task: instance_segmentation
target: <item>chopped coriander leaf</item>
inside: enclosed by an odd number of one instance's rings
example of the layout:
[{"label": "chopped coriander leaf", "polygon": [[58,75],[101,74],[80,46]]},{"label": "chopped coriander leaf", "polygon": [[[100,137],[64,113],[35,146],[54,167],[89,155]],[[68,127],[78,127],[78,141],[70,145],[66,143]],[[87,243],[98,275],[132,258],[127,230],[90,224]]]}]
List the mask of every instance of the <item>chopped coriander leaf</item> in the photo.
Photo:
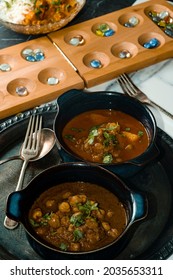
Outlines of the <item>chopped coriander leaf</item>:
[{"label": "chopped coriander leaf", "polygon": [[66,244],[62,242],[59,247],[61,250],[66,251],[68,247],[67,244]]},{"label": "chopped coriander leaf", "polygon": [[92,204],[90,200],[87,200],[87,202],[85,204],[81,205],[78,206],[78,209],[83,212],[86,216],[89,216],[91,212],[91,211],[96,210],[98,210],[98,203],[96,203]]},{"label": "chopped coriander leaf", "polygon": [[40,225],[40,224],[36,222],[32,219],[30,219],[30,224],[34,227],[39,227]]},{"label": "chopped coriander leaf", "polygon": [[75,142],[75,137],[73,135],[69,134],[64,136],[64,137],[70,141],[73,142]]},{"label": "chopped coriander leaf", "polygon": [[76,214],[78,215],[73,214],[70,219],[70,223],[74,224],[77,228],[78,227],[82,225],[83,224],[84,224],[83,214]]},{"label": "chopped coriander leaf", "polygon": [[113,158],[111,154],[108,154],[104,155],[103,159],[103,163],[107,163],[107,164],[112,162],[113,160]]},{"label": "chopped coriander leaf", "polygon": [[74,241],[77,241],[81,239],[82,237],[83,239],[83,235],[82,231],[78,230],[80,229],[75,229],[73,233],[74,237]]},{"label": "chopped coriander leaf", "polygon": [[130,131],[132,129],[130,127],[126,127],[125,130],[126,131]]},{"label": "chopped coriander leaf", "polygon": [[143,131],[138,131],[138,136],[141,137],[145,134],[144,133]]}]

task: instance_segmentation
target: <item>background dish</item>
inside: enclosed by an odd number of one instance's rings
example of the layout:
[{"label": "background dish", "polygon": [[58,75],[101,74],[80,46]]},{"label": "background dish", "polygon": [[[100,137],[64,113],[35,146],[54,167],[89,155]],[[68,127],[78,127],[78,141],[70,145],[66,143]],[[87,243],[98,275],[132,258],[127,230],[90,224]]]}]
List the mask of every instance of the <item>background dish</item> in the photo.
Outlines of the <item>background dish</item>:
[{"label": "background dish", "polygon": [[[145,190],[148,196],[149,202],[149,218],[137,224],[134,224],[129,233],[131,240],[124,250],[116,259],[166,259],[173,253],[173,205],[172,201],[173,187],[173,176],[171,168],[173,157],[173,140],[166,134],[162,130],[158,129],[157,144],[160,149],[161,153],[158,161],[149,165],[143,170],[128,180],[136,190]],[[0,167],[1,210],[0,213],[0,235],[1,241],[0,250],[0,259],[30,259],[35,260],[40,258],[31,248],[26,239],[25,232],[21,226],[14,231],[9,231],[4,228],[3,225],[6,198],[9,193],[14,190],[14,185],[18,179],[18,175],[22,162],[20,161],[6,163]],[[20,148],[26,129],[28,116],[32,111],[28,111],[15,121],[13,117],[5,121],[4,130],[1,129],[0,144],[2,148],[0,155],[2,159],[9,155],[16,154]],[[24,182],[24,186],[37,174],[46,168],[59,163],[60,159],[57,155],[57,149],[56,145],[49,155],[39,161],[29,165]],[[37,110],[43,110],[43,116],[44,126],[52,128],[56,110],[55,106],[48,106]],[[9,243],[10,238],[13,242]],[[8,180],[8,187],[6,183]]]},{"label": "background dish", "polygon": [[31,35],[45,34],[49,32],[55,31],[63,27],[73,20],[74,17],[78,14],[85,4],[86,0],[77,0],[77,5],[73,13],[57,22],[50,23],[38,25],[29,25],[15,24],[10,22],[4,21],[1,19],[0,18],[0,23],[4,25],[6,27],[16,32]]}]

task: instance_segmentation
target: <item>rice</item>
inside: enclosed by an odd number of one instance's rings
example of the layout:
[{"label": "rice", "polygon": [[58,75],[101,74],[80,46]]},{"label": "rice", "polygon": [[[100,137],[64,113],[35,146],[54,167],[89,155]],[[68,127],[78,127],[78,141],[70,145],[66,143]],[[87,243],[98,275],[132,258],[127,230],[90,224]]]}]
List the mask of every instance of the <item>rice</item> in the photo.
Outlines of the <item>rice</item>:
[{"label": "rice", "polygon": [[9,22],[16,24],[20,24],[24,19],[26,14],[32,10],[33,10],[33,8],[35,0],[23,0],[25,1],[17,0],[0,0],[0,19],[4,21]]}]

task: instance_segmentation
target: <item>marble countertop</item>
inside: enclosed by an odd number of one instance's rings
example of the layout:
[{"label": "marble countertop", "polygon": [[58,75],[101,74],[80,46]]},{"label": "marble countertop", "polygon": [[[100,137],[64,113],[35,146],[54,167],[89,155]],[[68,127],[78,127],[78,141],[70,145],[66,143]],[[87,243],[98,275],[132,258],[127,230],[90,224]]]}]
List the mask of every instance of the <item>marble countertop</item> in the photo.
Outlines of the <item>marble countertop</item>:
[{"label": "marble countertop", "polygon": [[[154,101],[172,114],[173,114],[173,59],[171,58],[164,61],[130,74],[133,80],[139,88],[143,91]],[[88,19],[96,17],[115,10],[143,2],[145,2],[140,0],[134,1],[127,0],[125,1],[99,0],[101,1],[93,0],[87,0],[86,3],[86,7],[80,14],[73,22],[75,24]],[[20,43],[34,38],[34,36],[20,35],[12,31],[8,30],[1,25],[0,26],[0,48],[2,49],[6,47]],[[156,108],[150,107],[156,119],[158,127],[159,127],[169,135],[173,138],[173,120],[168,117]],[[89,91],[106,90],[121,92],[122,91],[117,82],[116,79],[110,81],[95,87],[89,89]],[[169,259],[173,259],[173,254]]]}]

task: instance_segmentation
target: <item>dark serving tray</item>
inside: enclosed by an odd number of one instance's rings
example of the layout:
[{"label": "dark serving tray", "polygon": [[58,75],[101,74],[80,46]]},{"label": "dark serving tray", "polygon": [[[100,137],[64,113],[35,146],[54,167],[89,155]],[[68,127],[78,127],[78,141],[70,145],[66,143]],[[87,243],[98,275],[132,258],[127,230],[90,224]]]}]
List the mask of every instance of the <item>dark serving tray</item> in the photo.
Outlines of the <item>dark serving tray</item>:
[{"label": "dark serving tray", "polygon": [[[148,215],[146,219],[133,225],[128,233],[130,240],[122,252],[115,259],[135,260],[136,259],[167,259],[173,252],[173,174],[172,170],[173,158],[173,140],[166,134],[158,128],[157,145],[160,150],[160,155],[157,161],[151,163],[136,175],[130,178],[126,179],[133,189],[145,192],[148,198]],[[41,259],[30,246],[26,238],[23,226],[21,225],[16,229],[11,231],[4,228],[3,223],[5,212],[6,199],[9,193],[13,191],[17,183],[20,170],[22,164],[22,160],[14,160],[0,166],[0,255],[0,259],[29,259],[36,260]],[[50,103],[6,120],[0,124],[0,159],[13,155],[18,154],[25,135],[29,114],[40,112],[43,114],[43,123],[44,127],[52,128],[54,119],[56,112],[56,103]],[[55,145],[52,151],[44,158],[38,161],[30,163],[27,169],[24,182],[24,188],[27,184],[36,174],[49,167],[60,163],[57,146]]]}]

